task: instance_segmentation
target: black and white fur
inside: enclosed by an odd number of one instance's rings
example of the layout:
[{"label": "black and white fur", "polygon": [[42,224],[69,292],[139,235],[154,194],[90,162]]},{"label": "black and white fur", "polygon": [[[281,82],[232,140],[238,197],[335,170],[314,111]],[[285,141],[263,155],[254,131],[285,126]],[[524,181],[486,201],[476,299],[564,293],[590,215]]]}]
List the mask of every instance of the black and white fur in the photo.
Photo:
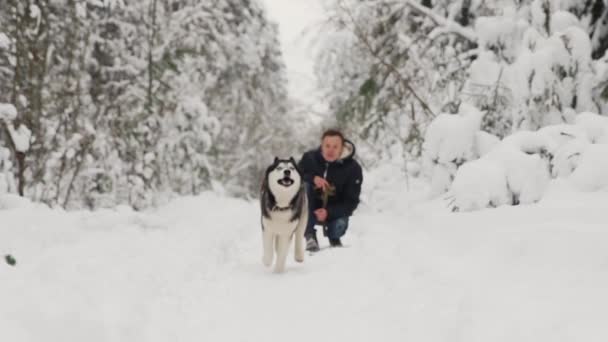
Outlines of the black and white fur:
[{"label": "black and white fur", "polygon": [[277,255],[274,272],[279,273],[284,272],[286,259],[289,249],[290,242],[293,238],[295,245],[295,260],[302,263],[304,259],[304,234],[308,220],[308,203],[305,189],[300,172],[293,157],[287,160],[276,158],[266,171],[261,192],[261,204],[263,239],[263,264],[271,267],[274,257],[274,251]]}]

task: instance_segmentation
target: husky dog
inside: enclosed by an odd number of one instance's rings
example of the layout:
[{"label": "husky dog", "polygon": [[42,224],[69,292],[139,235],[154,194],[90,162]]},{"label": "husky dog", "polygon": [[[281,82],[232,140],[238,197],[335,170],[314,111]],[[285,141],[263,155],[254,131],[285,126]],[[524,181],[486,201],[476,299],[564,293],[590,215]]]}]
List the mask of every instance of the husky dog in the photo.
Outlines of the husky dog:
[{"label": "husky dog", "polygon": [[266,171],[261,191],[261,204],[263,239],[263,264],[271,267],[276,250],[277,258],[274,272],[279,273],[284,272],[286,259],[292,237],[295,242],[295,260],[302,263],[304,259],[304,234],[308,219],[308,204],[305,187],[295,161],[293,157],[287,160],[276,158]]}]

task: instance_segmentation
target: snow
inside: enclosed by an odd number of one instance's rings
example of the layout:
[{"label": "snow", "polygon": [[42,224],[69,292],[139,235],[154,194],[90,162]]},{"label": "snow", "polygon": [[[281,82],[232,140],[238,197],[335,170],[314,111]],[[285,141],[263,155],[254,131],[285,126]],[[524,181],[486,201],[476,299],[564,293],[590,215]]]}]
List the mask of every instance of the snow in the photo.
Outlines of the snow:
[{"label": "snow", "polygon": [[489,133],[482,131],[477,131],[475,134],[475,142],[474,149],[477,156],[481,157],[485,155],[495,147],[499,144],[500,140],[499,138]]},{"label": "snow", "polygon": [[[286,274],[278,275],[263,267],[259,207],[258,202],[226,197],[233,185],[210,177],[211,192],[175,199],[156,208],[138,212],[124,206],[93,211],[63,211],[16,196],[14,153],[0,144],[0,341],[406,341],[605,341],[608,337],[608,249],[608,117],[593,113],[605,105],[592,100],[594,89],[607,69],[605,60],[591,61],[591,42],[580,20],[564,10],[581,2],[576,0],[534,0],[516,8],[507,0],[491,4],[474,0],[475,31],[451,21],[461,6],[456,2],[449,4],[450,20],[409,0],[399,2],[440,25],[429,36],[449,32],[479,43],[479,54],[468,70],[466,89],[473,97],[492,97],[485,102],[464,98],[457,114],[441,114],[427,127],[421,167],[398,148],[389,149],[394,157],[366,171],[361,204],[344,239],[345,249],[327,249],[298,265],[291,254]],[[280,39],[287,66],[292,111],[313,117],[325,109],[312,73],[316,44],[311,34],[324,15],[323,0],[263,0],[281,31]],[[186,72],[181,87],[176,87],[176,111],[165,117],[174,127],[159,145],[175,149],[175,173],[220,172],[206,154],[212,147],[227,148],[215,140],[225,129],[204,96],[189,89],[193,81]],[[145,191],[157,171],[152,164],[163,157],[156,150],[138,150],[127,182],[117,183],[138,208],[155,202]],[[17,151],[27,152],[32,134],[26,126],[13,126],[18,113],[13,105],[0,104],[0,119],[6,123]],[[347,58],[364,80],[368,75],[364,57],[356,55],[350,36],[325,43],[348,48],[332,62],[341,64]],[[60,156],[75,157],[82,135],[74,133],[61,149],[50,153],[44,165],[59,167]],[[507,118],[514,127],[490,126],[499,137],[481,130],[483,113],[475,105]],[[87,16],[86,4],[120,10],[125,0],[88,0],[75,5],[79,17]],[[250,53],[244,59],[256,65],[261,48],[246,39],[234,40]],[[107,174],[102,166],[82,171],[87,178]],[[543,5],[551,6],[550,32],[546,32]],[[39,23],[41,9],[31,4],[30,17]],[[416,52],[415,38],[405,35],[400,37]],[[10,40],[0,32],[0,50],[8,48]],[[96,133],[93,122],[83,121],[84,132]],[[178,163],[186,154],[193,154],[192,166]],[[459,54],[449,43],[444,51],[447,57]],[[2,261],[9,254],[18,261],[14,267]],[[454,81],[449,99],[459,100]],[[228,170],[250,168],[247,160]],[[27,99],[21,94],[17,103],[26,107]],[[430,180],[416,178],[421,169]],[[217,76],[211,75],[202,82],[215,82]],[[361,79],[344,79],[347,86]],[[216,63],[225,68],[229,58]],[[188,142],[195,135],[197,147]]]},{"label": "snow", "polygon": [[15,145],[16,150],[20,152],[26,152],[30,148],[31,131],[25,126],[22,123],[16,131],[11,124],[8,126],[11,136]]},{"label": "snow", "polygon": [[[500,46],[505,50],[513,53],[517,53],[517,48],[516,44],[519,44],[519,40],[527,26],[526,24],[514,17],[501,16],[499,17],[479,17],[475,22],[475,32],[479,38],[480,45],[487,47],[490,46]],[[511,55],[510,58],[514,58],[516,56]]]},{"label": "snow", "polygon": [[584,191],[589,191],[608,190],[608,145],[604,144],[593,144],[588,146],[581,154],[578,166],[571,175],[572,182],[580,189]]},{"label": "snow", "polygon": [[457,167],[464,162],[477,158],[476,151],[483,151],[485,146],[476,147],[476,142],[487,143],[483,139],[479,140],[477,134],[479,130],[483,113],[473,106],[466,103],[461,103],[458,114],[449,114],[443,113],[437,116],[427,128],[423,145],[423,154],[422,158],[424,173],[431,178],[431,196],[436,196],[446,191],[449,186]]},{"label": "snow", "polygon": [[[450,190],[454,198],[455,209],[465,211],[477,210],[482,208],[499,206],[506,204],[528,204],[537,202],[542,199],[551,177],[551,159],[558,147],[559,140],[553,140],[551,133],[557,129],[547,130],[537,132],[521,131],[511,135],[497,143],[478,160],[466,163],[457,170]],[[561,166],[562,170],[567,166]]]},{"label": "snow", "polygon": [[6,34],[0,32],[0,50],[4,50],[9,49],[10,45],[10,40]]},{"label": "snow", "polygon": [[[537,131],[519,131],[498,142],[485,132],[477,132],[478,136],[488,136],[488,147],[476,153],[481,159],[466,162],[456,170],[455,166],[448,172],[444,170],[434,170],[434,176],[448,184],[453,171],[454,179],[449,192],[454,199],[454,208],[461,211],[469,211],[506,204],[524,204],[535,203],[542,199],[551,178],[567,179],[578,191],[598,191],[608,188],[608,126],[608,118],[593,113],[585,112],[575,116],[575,124],[562,124],[547,126]],[[511,199],[504,201],[506,191]],[[483,144],[478,137],[477,145]]]},{"label": "snow", "polygon": [[608,117],[598,115],[594,113],[588,112],[584,112],[577,115],[575,119],[576,125],[582,128],[587,134],[588,139],[593,143],[597,143],[608,139]]},{"label": "snow", "polygon": [[327,249],[297,265],[290,257],[286,274],[276,275],[262,266],[258,203],[226,198],[210,193],[178,199],[155,211],[139,213],[124,207],[93,212],[66,212],[3,196],[0,203],[14,202],[0,210],[0,253],[13,255],[17,262],[15,267],[0,263],[0,339],[8,341],[241,341],[372,341],[548,341],[565,340],[604,341],[608,336],[608,305],[606,269],[608,234],[605,228],[608,192],[578,193],[564,183],[555,182],[544,200],[533,206],[505,207],[472,213],[450,213],[442,200],[424,203],[411,198],[416,195],[397,188],[382,195],[393,200],[393,209],[363,205],[352,219],[343,250]]},{"label": "snow", "polygon": [[557,32],[562,31],[572,26],[582,27],[581,23],[575,15],[569,12],[565,11],[557,11],[551,14],[551,20],[551,25],[550,23],[551,32]]},{"label": "snow", "polygon": [[470,211],[477,210],[489,207],[495,207],[511,203],[511,195],[508,188],[506,171],[504,167],[495,161],[483,158],[484,159],[475,160],[465,164],[459,168],[451,188],[454,198],[454,205],[460,211]]},{"label": "snow", "polygon": [[15,119],[17,115],[17,111],[15,107],[11,104],[0,103],[0,120],[2,120],[11,121]]},{"label": "snow", "polygon": [[589,144],[588,140],[580,139],[573,139],[565,143],[557,150],[552,161],[552,176],[559,178],[564,178],[570,176],[574,170],[578,167],[581,154],[585,151]]}]

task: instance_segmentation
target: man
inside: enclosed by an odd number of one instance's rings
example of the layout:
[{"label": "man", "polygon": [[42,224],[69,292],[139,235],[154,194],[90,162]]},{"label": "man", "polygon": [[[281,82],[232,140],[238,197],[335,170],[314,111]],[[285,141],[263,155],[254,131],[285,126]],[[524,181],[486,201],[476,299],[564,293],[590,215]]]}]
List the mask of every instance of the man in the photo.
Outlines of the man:
[{"label": "man", "polygon": [[[314,252],[319,251],[319,245],[316,235],[315,224],[324,224],[324,234],[329,240],[331,247],[342,247],[341,238],[346,232],[349,218],[358,206],[362,180],[362,170],[358,162],[354,159],[355,147],[353,143],[345,139],[342,133],[336,130],[327,130],[322,136],[320,148],[304,153],[298,165],[306,184],[310,210],[308,225],[305,233],[306,243],[306,250]],[[324,208],[323,195],[327,196]]]}]

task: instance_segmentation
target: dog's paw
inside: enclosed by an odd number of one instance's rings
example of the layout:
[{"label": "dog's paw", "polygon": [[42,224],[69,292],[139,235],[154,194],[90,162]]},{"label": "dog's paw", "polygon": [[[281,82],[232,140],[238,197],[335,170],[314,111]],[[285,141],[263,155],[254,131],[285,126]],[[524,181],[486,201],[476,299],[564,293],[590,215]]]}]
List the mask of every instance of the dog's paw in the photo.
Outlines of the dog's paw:
[{"label": "dog's paw", "polygon": [[304,255],[296,255],[295,257],[295,261],[299,263],[305,262],[304,261]]},{"label": "dog's paw", "polygon": [[266,267],[270,267],[272,263],[272,258],[270,257],[263,257],[262,261],[263,263]]},{"label": "dog's paw", "polygon": [[273,271],[273,273],[277,274],[281,274],[285,272],[285,271],[284,267],[276,267]]}]

